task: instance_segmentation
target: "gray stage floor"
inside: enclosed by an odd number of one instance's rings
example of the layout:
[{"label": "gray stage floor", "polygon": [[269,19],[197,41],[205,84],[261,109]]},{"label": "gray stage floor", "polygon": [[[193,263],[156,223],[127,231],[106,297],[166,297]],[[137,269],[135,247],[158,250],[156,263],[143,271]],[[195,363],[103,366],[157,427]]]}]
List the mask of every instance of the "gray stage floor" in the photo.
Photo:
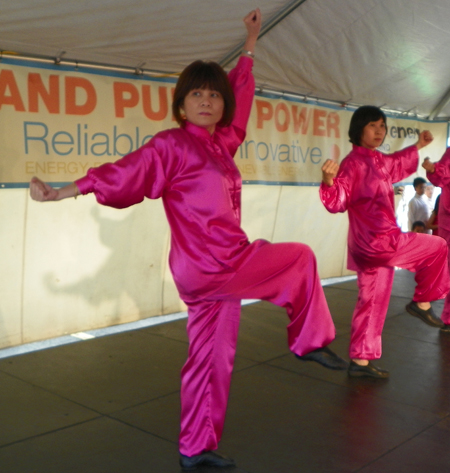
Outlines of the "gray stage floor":
[{"label": "gray stage floor", "polygon": [[[220,450],[237,460],[236,473],[355,473],[438,473],[450,471],[450,338],[406,313],[404,307],[411,297],[414,283],[411,273],[397,271],[383,338],[384,354],[378,364],[392,373],[389,380],[351,379],[343,372],[330,371],[316,364],[298,361],[287,349],[285,331],[287,320],[283,309],[261,301],[243,308],[239,342],[226,424]],[[179,419],[179,373],[187,354],[186,320],[178,321],[11,357],[0,359],[0,473],[166,473],[179,472],[177,442]],[[347,359],[351,315],[357,295],[356,281],[325,287],[325,293],[337,327],[337,337],[330,347]],[[435,310],[440,314],[443,303],[434,303]]]}]

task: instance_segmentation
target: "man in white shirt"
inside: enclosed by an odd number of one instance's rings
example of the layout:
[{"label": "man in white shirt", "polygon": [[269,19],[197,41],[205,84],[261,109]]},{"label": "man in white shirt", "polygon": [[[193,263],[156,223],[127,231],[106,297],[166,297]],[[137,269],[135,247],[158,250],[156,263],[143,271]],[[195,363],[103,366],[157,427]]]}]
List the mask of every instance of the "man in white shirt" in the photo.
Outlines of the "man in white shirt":
[{"label": "man in white shirt", "polygon": [[430,215],[431,217],[431,213],[434,209],[434,201],[433,197],[434,189],[434,185],[430,183],[427,183],[425,191],[425,200],[430,210]]},{"label": "man in white shirt", "polygon": [[[413,185],[416,192],[415,196],[410,200],[409,205],[408,215],[409,229],[411,232],[413,223],[417,221],[421,221],[426,224],[430,216],[431,212],[426,199],[425,192],[427,183],[425,179],[421,177],[416,177],[413,182]],[[431,233],[428,230],[427,233]]]}]

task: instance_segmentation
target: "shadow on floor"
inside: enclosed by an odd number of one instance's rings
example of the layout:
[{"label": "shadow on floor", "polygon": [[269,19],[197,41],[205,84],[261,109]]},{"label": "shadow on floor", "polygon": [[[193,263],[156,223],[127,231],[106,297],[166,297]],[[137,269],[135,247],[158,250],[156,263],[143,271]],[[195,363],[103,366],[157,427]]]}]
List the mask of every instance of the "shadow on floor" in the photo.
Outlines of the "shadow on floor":
[{"label": "shadow on floor", "polygon": [[[383,357],[377,364],[391,372],[390,380],[350,379],[345,372],[328,371],[317,364],[298,361],[287,349],[285,327],[287,319],[283,310],[264,301],[243,307],[239,343],[226,424],[220,450],[232,456],[238,463],[235,473],[350,473],[417,473],[450,471],[450,337],[406,314],[404,307],[411,297],[414,285],[413,275],[397,270],[383,337]],[[177,441],[179,425],[179,373],[187,355],[186,320],[178,321],[48,349],[0,360],[0,473],[179,473]],[[351,316],[357,295],[356,281],[352,281],[323,288],[337,327],[337,337],[331,346],[340,355],[347,358]],[[442,310],[442,301],[434,304],[437,314]]]}]

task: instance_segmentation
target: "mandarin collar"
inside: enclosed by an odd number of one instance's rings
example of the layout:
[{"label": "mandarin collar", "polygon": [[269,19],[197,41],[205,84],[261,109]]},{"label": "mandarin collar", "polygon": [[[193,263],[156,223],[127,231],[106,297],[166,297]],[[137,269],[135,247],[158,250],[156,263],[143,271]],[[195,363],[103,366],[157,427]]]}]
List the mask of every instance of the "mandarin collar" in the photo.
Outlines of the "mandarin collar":
[{"label": "mandarin collar", "polygon": [[376,157],[381,155],[382,154],[379,150],[375,149],[376,150],[371,150],[367,148],[353,144],[352,146],[354,151],[361,155],[369,157]]},{"label": "mandarin collar", "polygon": [[207,140],[209,141],[213,140],[213,139],[215,132],[211,135],[209,133],[207,129],[196,125],[190,122],[186,121],[183,124],[183,128],[188,132],[193,135]]}]

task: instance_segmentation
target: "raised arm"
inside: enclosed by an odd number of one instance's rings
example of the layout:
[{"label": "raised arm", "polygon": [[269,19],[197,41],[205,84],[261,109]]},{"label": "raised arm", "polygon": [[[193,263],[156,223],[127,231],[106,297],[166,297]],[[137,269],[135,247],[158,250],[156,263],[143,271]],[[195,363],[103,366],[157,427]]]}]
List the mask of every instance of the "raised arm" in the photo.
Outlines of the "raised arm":
[{"label": "raised arm", "polygon": [[353,172],[351,166],[347,166],[345,159],[341,166],[333,160],[327,159],[322,167],[322,182],[319,191],[320,198],[326,209],[331,213],[344,212],[347,210],[350,197],[350,184],[353,180]]},{"label": "raised arm", "polygon": [[432,163],[428,157],[423,161],[422,166],[427,172],[427,177],[430,182],[436,186],[441,187],[447,186],[450,182],[450,147],[446,151],[439,162]]},{"label": "raised arm", "polygon": [[334,178],[336,177],[339,170],[339,164],[334,161],[330,159],[327,159],[321,169],[322,171],[322,182],[328,186],[328,188],[332,186],[334,182]]},{"label": "raised arm", "polygon": [[431,173],[431,174],[435,172],[435,166],[433,162],[432,163],[429,157],[426,157],[423,162],[422,165],[422,167],[428,172],[426,173]]},{"label": "raised arm", "polygon": [[260,31],[262,18],[260,10],[257,9],[250,12],[243,20],[247,30],[247,37],[239,60],[236,66],[229,74],[229,79],[234,92],[236,103],[235,115],[232,124],[237,136],[238,143],[230,143],[230,151],[233,156],[239,144],[243,141],[253,102],[255,85],[252,72],[254,53],[256,42]]},{"label": "raised arm", "polygon": [[262,20],[262,16],[259,8],[251,11],[243,20],[245,24],[247,31],[247,36],[245,44],[243,50],[242,54],[247,55],[253,57],[256,43],[261,28]]},{"label": "raised arm", "polygon": [[416,143],[403,149],[390,154],[384,155],[384,163],[386,170],[390,175],[393,183],[399,182],[405,179],[412,174],[416,172],[419,164],[419,155],[418,151],[432,142],[433,138],[432,134],[427,130],[421,132]]},{"label": "raised arm", "polygon": [[419,150],[426,146],[432,142],[434,138],[430,131],[426,130],[425,130],[420,133],[417,143],[415,145],[417,148]]}]

